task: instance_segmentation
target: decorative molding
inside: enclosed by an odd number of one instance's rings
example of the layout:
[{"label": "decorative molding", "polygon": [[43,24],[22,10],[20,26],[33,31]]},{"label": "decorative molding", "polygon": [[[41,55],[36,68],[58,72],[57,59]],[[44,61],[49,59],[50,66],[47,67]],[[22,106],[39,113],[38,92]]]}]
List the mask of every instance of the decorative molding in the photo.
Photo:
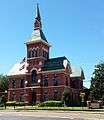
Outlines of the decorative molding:
[{"label": "decorative molding", "polygon": [[59,72],[65,72],[65,69],[57,69],[59,70],[54,70],[42,71],[38,73],[44,73],[42,74],[46,73]]}]

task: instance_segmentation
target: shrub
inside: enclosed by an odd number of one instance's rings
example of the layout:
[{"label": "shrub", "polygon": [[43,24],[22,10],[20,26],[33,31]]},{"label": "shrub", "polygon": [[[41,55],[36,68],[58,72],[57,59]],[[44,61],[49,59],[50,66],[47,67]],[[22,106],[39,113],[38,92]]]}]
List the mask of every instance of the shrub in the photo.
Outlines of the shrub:
[{"label": "shrub", "polygon": [[46,101],[37,105],[39,106],[37,107],[62,107],[63,105],[61,101]]},{"label": "shrub", "polygon": [[5,105],[10,106],[15,106],[16,105],[16,101],[9,101],[5,103],[7,104]]},{"label": "shrub", "polygon": [[26,104],[23,102],[19,102],[13,101],[9,101],[5,103],[7,104],[5,105],[10,106],[24,106]]},{"label": "shrub", "polygon": [[24,106],[26,104],[23,102],[16,102],[16,104],[15,102],[16,106]]}]

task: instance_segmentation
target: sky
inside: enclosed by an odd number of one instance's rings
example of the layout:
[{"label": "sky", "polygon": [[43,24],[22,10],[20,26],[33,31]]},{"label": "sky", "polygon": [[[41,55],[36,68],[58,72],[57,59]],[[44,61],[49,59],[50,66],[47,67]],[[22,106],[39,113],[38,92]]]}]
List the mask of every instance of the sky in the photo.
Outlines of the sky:
[{"label": "sky", "polygon": [[36,5],[37,1],[39,3],[41,16],[42,17],[43,31],[48,41],[52,46],[50,52],[50,57],[55,57],[66,56],[69,60],[72,65],[81,66],[83,70],[85,75],[84,86],[89,88],[90,86],[90,82],[92,74],[94,70],[94,66],[99,63],[99,62],[104,60],[104,0],[4,0],[0,1],[0,74],[7,74],[11,68],[14,64],[21,61],[26,55],[26,46],[25,44],[31,34],[33,30],[33,25],[36,13]]}]

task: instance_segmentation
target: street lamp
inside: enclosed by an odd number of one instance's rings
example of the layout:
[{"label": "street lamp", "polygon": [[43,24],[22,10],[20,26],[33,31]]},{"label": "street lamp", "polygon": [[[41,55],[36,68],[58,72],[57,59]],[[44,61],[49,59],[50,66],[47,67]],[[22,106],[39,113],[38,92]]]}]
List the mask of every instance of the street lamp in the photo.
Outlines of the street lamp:
[{"label": "street lamp", "polygon": [[42,80],[38,79],[38,83],[42,82],[40,81]]}]

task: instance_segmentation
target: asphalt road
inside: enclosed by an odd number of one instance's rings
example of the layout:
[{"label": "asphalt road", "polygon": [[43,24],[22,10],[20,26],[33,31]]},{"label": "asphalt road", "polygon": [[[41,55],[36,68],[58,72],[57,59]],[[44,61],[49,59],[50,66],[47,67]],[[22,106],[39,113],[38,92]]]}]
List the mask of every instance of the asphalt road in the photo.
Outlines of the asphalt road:
[{"label": "asphalt road", "polygon": [[69,111],[71,112],[67,111],[69,112],[65,112],[49,111],[37,111],[33,112],[0,112],[0,120],[104,120],[104,113],[100,113],[96,112],[97,113],[85,112],[75,112]]},{"label": "asphalt road", "polygon": [[0,116],[0,120],[83,120],[81,119],[76,119],[62,118],[56,118],[52,117],[54,118],[48,118],[50,117],[46,118],[48,117],[39,117],[25,116],[17,116],[19,117],[15,116],[17,117],[13,116]]},{"label": "asphalt road", "polygon": [[18,116],[12,115],[4,116],[6,115],[1,115],[0,118],[0,120],[84,120],[82,119],[76,119],[78,118],[74,119],[66,118],[62,118],[58,117],[60,118],[56,117],[42,117],[28,116]]}]

